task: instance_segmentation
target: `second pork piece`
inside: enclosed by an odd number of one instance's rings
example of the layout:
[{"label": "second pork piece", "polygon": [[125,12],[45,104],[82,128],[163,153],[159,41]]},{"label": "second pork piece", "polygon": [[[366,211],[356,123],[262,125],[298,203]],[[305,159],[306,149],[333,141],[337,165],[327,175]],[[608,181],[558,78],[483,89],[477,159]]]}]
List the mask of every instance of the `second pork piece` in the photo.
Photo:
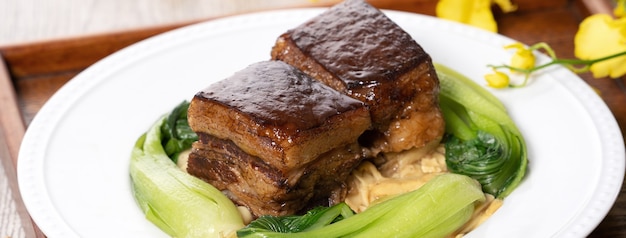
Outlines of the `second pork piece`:
[{"label": "second pork piece", "polygon": [[371,113],[373,128],[365,134],[361,141],[373,151],[374,155],[380,152],[398,152],[431,144],[437,144],[444,133],[444,122],[438,104],[439,82],[430,57],[413,38],[379,10],[362,0],[348,0],[334,6],[321,14],[280,36],[272,50],[273,59],[285,61],[337,90],[362,101],[367,104]]},{"label": "second pork piece", "polygon": [[349,173],[363,158],[361,149],[356,140],[371,125],[369,113],[363,103],[340,93],[308,76],[292,66],[280,61],[265,61],[251,65],[228,78],[211,85],[194,96],[188,111],[189,125],[199,136],[199,141],[194,144],[188,163],[188,172],[208,182],[224,192],[235,202],[249,208],[254,216],[293,214],[309,206],[326,205],[342,200],[345,193],[345,180]]}]

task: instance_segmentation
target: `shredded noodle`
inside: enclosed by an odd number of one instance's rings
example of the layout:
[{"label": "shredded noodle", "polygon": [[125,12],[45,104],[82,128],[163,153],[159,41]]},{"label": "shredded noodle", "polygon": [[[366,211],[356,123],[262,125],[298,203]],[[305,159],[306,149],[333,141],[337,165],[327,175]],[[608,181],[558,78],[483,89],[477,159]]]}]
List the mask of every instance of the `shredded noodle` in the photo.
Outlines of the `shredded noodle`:
[{"label": "shredded noodle", "polygon": [[[443,173],[448,173],[447,167],[445,161],[445,149],[443,144],[436,144],[418,149],[414,149],[399,153],[390,153],[382,155],[382,163],[375,165],[374,162],[365,161],[358,166],[352,173],[348,179],[348,193],[345,201],[355,212],[359,213],[365,210],[372,205],[393,197],[397,195],[415,190],[422,186],[432,178]],[[456,232],[450,235],[450,237],[461,237],[465,234],[474,229],[494,213],[502,205],[502,200],[493,198],[493,196],[486,194],[487,199],[484,203],[476,204],[475,210],[471,219],[462,227]]]}]

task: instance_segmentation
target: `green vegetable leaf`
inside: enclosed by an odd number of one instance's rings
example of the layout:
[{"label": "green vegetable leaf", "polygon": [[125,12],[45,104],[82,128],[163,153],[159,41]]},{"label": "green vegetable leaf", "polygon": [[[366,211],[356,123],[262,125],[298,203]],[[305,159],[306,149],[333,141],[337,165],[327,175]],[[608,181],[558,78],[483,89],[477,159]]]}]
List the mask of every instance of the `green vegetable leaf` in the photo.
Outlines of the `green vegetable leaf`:
[{"label": "green vegetable leaf", "polygon": [[177,162],[178,156],[179,153],[188,149],[191,148],[192,143],[198,140],[198,136],[189,126],[187,118],[187,111],[190,103],[188,101],[184,101],[175,107],[167,117],[166,122],[161,127],[163,134],[163,138],[162,143],[165,149],[166,154],[175,162]]},{"label": "green vegetable leaf", "polygon": [[156,123],[143,135],[138,139],[132,151],[130,163],[130,174],[134,196],[141,209],[145,214],[146,218],[168,234],[175,237],[221,237],[231,235],[244,226],[241,216],[233,202],[218,190],[209,184],[184,172],[177,167],[166,153],[162,143],[164,136],[161,129],[167,120],[163,118]]},{"label": "green vegetable leaf", "polygon": [[[300,238],[319,237],[443,237],[453,232],[470,219],[474,209],[474,203],[478,201],[484,201],[485,197],[478,183],[474,180],[467,176],[458,174],[443,174],[434,178],[418,189],[398,196],[377,204],[358,214],[352,215],[339,215],[335,209],[345,210],[342,204],[323,210],[314,211],[314,215],[308,214],[301,218],[291,216],[284,218],[266,218],[259,224],[255,224],[238,231],[238,236],[243,238],[262,237],[266,238],[275,237],[296,237]],[[320,217],[320,221],[312,221],[313,217]],[[333,222],[328,225],[323,225],[332,220]],[[307,223],[301,226],[298,222]],[[341,218],[338,222],[334,220]],[[307,225],[312,223],[318,225]],[[324,214],[319,216],[315,214]]]},{"label": "green vegetable leaf", "polygon": [[239,237],[244,237],[249,235],[252,233],[262,231],[270,231],[282,233],[292,233],[315,229],[319,228],[344,219],[354,215],[354,212],[344,202],[330,207],[318,207],[308,211],[305,215],[299,216],[285,216],[281,217],[271,216],[262,216],[252,222],[243,229],[239,230],[237,233]]},{"label": "green vegetable leaf", "polygon": [[440,64],[435,64],[441,84],[440,99],[440,105],[446,121],[446,132],[445,141],[447,167],[451,172],[467,175],[479,181],[484,191],[499,198],[506,197],[519,185],[525,174],[528,162],[526,145],[523,137],[513,120],[509,116],[503,104],[492,94],[469,79],[457,72]]}]

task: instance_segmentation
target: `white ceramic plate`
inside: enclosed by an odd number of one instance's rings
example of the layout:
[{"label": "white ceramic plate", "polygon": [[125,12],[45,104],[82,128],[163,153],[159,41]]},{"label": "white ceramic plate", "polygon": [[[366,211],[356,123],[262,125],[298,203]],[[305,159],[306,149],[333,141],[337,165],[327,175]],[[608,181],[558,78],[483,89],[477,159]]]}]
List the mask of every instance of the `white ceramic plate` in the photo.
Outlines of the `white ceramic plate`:
[{"label": "white ceramic plate", "polygon": [[[132,197],[128,169],[130,151],[136,139],[159,117],[184,100],[190,100],[195,93],[213,82],[224,78],[252,63],[270,58],[269,53],[274,41],[280,34],[320,13],[323,9],[299,9],[238,16],[202,23],[166,33],[126,48],[97,63],[70,81],[49,100],[29,126],[20,151],[18,172],[19,186],[28,211],[44,233],[50,237],[163,237],[167,236],[145,219]],[[508,197],[500,211],[467,237],[583,237],[593,230],[610,209],[619,191],[624,173],[624,150],[622,136],[614,117],[600,98],[577,76],[562,68],[555,67],[533,78],[532,84],[522,89],[493,91],[504,103],[526,138],[529,150],[529,172],[521,186]],[[485,65],[507,62],[511,53],[503,50],[501,46],[514,42],[507,38],[473,28],[421,15],[388,11],[388,15],[415,38],[436,61],[452,67],[482,84],[482,76],[489,71]]]}]

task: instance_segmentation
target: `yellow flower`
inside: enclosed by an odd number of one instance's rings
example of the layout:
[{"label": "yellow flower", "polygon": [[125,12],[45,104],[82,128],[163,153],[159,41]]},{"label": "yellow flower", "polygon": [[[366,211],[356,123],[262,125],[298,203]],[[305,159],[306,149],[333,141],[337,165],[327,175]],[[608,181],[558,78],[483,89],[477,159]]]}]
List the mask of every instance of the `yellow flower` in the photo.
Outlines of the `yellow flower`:
[{"label": "yellow flower", "polygon": [[492,2],[499,6],[502,11],[506,13],[511,12],[517,10],[517,6],[513,5],[510,0],[493,0]]},{"label": "yellow flower", "polygon": [[487,86],[494,88],[504,88],[509,86],[510,79],[508,75],[502,72],[495,70],[494,71],[494,72],[490,74],[486,74],[484,77],[487,82]]},{"label": "yellow flower", "polygon": [[510,66],[513,67],[527,70],[533,68],[535,65],[535,57],[532,51],[528,48],[518,42],[519,43],[514,43],[506,46],[503,48],[508,49],[514,49],[516,50],[513,56],[512,55]]},{"label": "yellow flower", "polygon": [[495,3],[505,12],[515,11],[516,7],[508,0],[440,0],[436,7],[436,15],[441,18],[455,21],[475,26],[493,32],[497,32],[497,25],[491,11],[491,4]]},{"label": "yellow flower", "polygon": [[[606,14],[596,14],[586,18],[580,25],[574,39],[575,47],[575,56],[584,60],[590,60],[604,57],[626,51],[626,18],[615,19]],[[589,69],[595,78],[607,77],[618,78],[626,73],[626,56],[621,56],[592,64]]]},{"label": "yellow flower", "polygon": [[626,16],[626,0],[618,0],[616,4],[616,8],[614,10],[614,15],[617,17],[622,17]]}]

